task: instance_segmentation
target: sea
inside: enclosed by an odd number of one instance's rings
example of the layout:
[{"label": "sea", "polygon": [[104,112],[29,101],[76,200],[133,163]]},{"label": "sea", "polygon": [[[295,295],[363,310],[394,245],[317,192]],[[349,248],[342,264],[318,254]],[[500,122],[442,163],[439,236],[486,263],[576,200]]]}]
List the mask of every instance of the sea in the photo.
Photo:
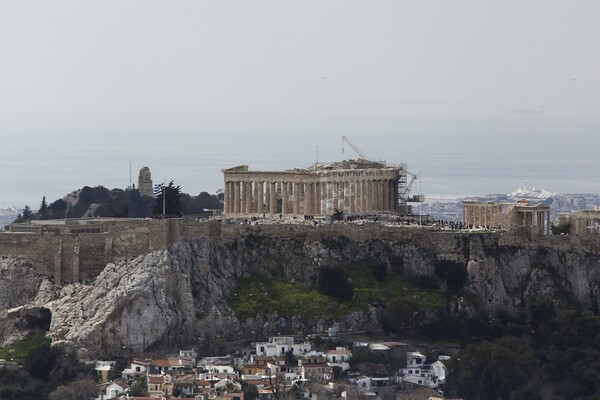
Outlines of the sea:
[{"label": "sea", "polygon": [[[44,196],[49,203],[85,186],[101,186],[124,189],[136,183],[140,167],[149,166],[154,183],[172,181],[192,196],[202,192],[215,193],[223,187],[222,169],[245,164],[252,170],[283,170],[360,157],[348,142],[342,140],[343,132],[309,133],[296,131],[281,133],[275,132],[243,134],[232,132],[217,132],[213,135],[188,132],[147,136],[141,135],[74,136],[42,140],[0,139],[0,208],[28,205],[37,210]],[[534,134],[469,132],[464,134],[455,131],[451,134],[436,132],[412,132],[405,134],[394,132],[375,133],[355,132],[348,138],[355,148],[371,159],[395,164],[406,163],[408,171],[418,176],[412,188],[412,194],[423,194],[428,198],[453,199],[476,195],[510,193],[520,186],[541,189],[563,194],[572,193],[600,193],[600,137],[594,133]]]}]

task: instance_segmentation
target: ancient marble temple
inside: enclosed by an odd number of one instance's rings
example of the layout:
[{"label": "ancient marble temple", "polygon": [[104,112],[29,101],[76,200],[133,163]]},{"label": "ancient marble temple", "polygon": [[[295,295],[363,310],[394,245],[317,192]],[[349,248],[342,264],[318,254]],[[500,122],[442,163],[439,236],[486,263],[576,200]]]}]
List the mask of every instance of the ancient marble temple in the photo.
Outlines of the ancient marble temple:
[{"label": "ancient marble temple", "polygon": [[363,214],[377,212],[395,212],[398,208],[398,187],[402,167],[360,159],[339,162],[325,165],[319,164],[307,169],[300,168],[282,171],[250,171],[247,164],[223,170],[225,185],[224,215],[268,214],[279,215],[323,215],[332,214],[336,209],[348,214]]}]

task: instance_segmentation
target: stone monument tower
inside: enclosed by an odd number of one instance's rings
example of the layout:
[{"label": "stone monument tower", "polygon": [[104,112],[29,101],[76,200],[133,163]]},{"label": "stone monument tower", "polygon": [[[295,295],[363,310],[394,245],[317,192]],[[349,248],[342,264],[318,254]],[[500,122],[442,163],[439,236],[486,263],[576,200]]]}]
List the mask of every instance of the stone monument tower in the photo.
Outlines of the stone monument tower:
[{"label": "stone monument tower", "polygon": [[153,186],[150,169],[148,167],[144,167],[140,169],[138,179],[138,189],[142,195],[153,196]]}]

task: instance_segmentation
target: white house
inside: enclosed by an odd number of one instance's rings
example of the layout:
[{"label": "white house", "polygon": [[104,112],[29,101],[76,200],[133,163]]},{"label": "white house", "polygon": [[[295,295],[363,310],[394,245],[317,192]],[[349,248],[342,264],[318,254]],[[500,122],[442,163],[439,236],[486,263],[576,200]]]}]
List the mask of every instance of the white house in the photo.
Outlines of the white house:
[{"label": "white house", "polygon": [[119,385],[115,383],[111,383],[105,388],[104,393],[99,395],[100,396],[95,399],[98,400],[105,400],[114,399],[118,398],[120,394],[124,393],[124,388]]},{"label": "white house", "polygon": [[256,355],[261,356],[276,356],[285,355],[285,353],[291,350],[295,357],[299,357],[311,350],[311,345],[307,342],[296,344],[295,345],[293,337],[273,337],[267,342],[257,342],[255,346],[256,350]]},{"label": "white house", "polygon": [[380,391],[390,386],[390,381],[389,377],[381,377],[381,378],[362,376],[357,377],[352,380],[361,391],[365,393],[373,393],[377,394]]},{"label": "white house", "polygon": [[343,372],[343,370],[348,370],[350,367],[349,361],[352,356],[352,352],[344,347],[336,347],[336,350],[330,350],[325,353],[329,366],[332,367],[336,366],[341,368]]},{"label": "white house", "polygon": [[138,375],[146,373],[146,372],[149,368],[150,364],[150,360],[144,360],[136,359],[134,358],[131,363],[130,367],[131,371]]},{"label": "white house", "polygon": [[438,386],[438,384],[445,382],[446,376],[446,370],[444,364],[439,360],[432,364],[426,364],[426,356],[418,352],[407,352],[407,368],[402,369],[403,381],[434,388]]},{"label": "white house", "polygon": [[236,372],[233,366],[234,365],[206,365],[205,369],[207,369],[209,373],[216,374],[227,374],[236,375]]}]

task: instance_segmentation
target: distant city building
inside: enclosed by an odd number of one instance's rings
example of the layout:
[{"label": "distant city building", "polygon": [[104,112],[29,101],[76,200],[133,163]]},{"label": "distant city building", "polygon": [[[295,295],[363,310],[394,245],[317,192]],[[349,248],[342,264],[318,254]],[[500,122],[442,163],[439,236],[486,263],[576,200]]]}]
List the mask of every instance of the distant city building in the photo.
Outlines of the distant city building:
[{"label": "distant city building", "polygon": [[475,227],[499,229],[507,230],[514,227],[529,227],[534,233],[543,234],[548,234],[550,226],[550,207],[542,203],[532,205],[526,200],[519,200],[515,203],[506,203],[484,202],[465,200],[463,203],[463,222],[468,226]]},{"label": "distant city building", "polygon": [[569,233],[572,235],[578,235],[582,236],[591,235],[600,235],[600,208],[595,207],[591,209],[575,211],[569,213],[559,214],[558,219],[558,225],[569,225]]},{"label": "distant city building", "polygon": [[150,169],[148,167],[144,167],[140,169],[138,179],[138,186],[137,188],[142,195],[153,196],[153,186],[152,182]]},{"label": "distant city building", "polygon": [[360,214],[375,212],[398,212],[400,178],[405,176],[402,166],[392,166],[382,163],[359,159],[344,161],[326,165],[318,164],[311,168],[304,169],[299,168],[285,171],[249,171],[248,166],[244,165],[223,170],[225,184],[224,197],[225,202],[224,215],[254,214],[309,215],[331,215],[336,209],[347,214]]}]

